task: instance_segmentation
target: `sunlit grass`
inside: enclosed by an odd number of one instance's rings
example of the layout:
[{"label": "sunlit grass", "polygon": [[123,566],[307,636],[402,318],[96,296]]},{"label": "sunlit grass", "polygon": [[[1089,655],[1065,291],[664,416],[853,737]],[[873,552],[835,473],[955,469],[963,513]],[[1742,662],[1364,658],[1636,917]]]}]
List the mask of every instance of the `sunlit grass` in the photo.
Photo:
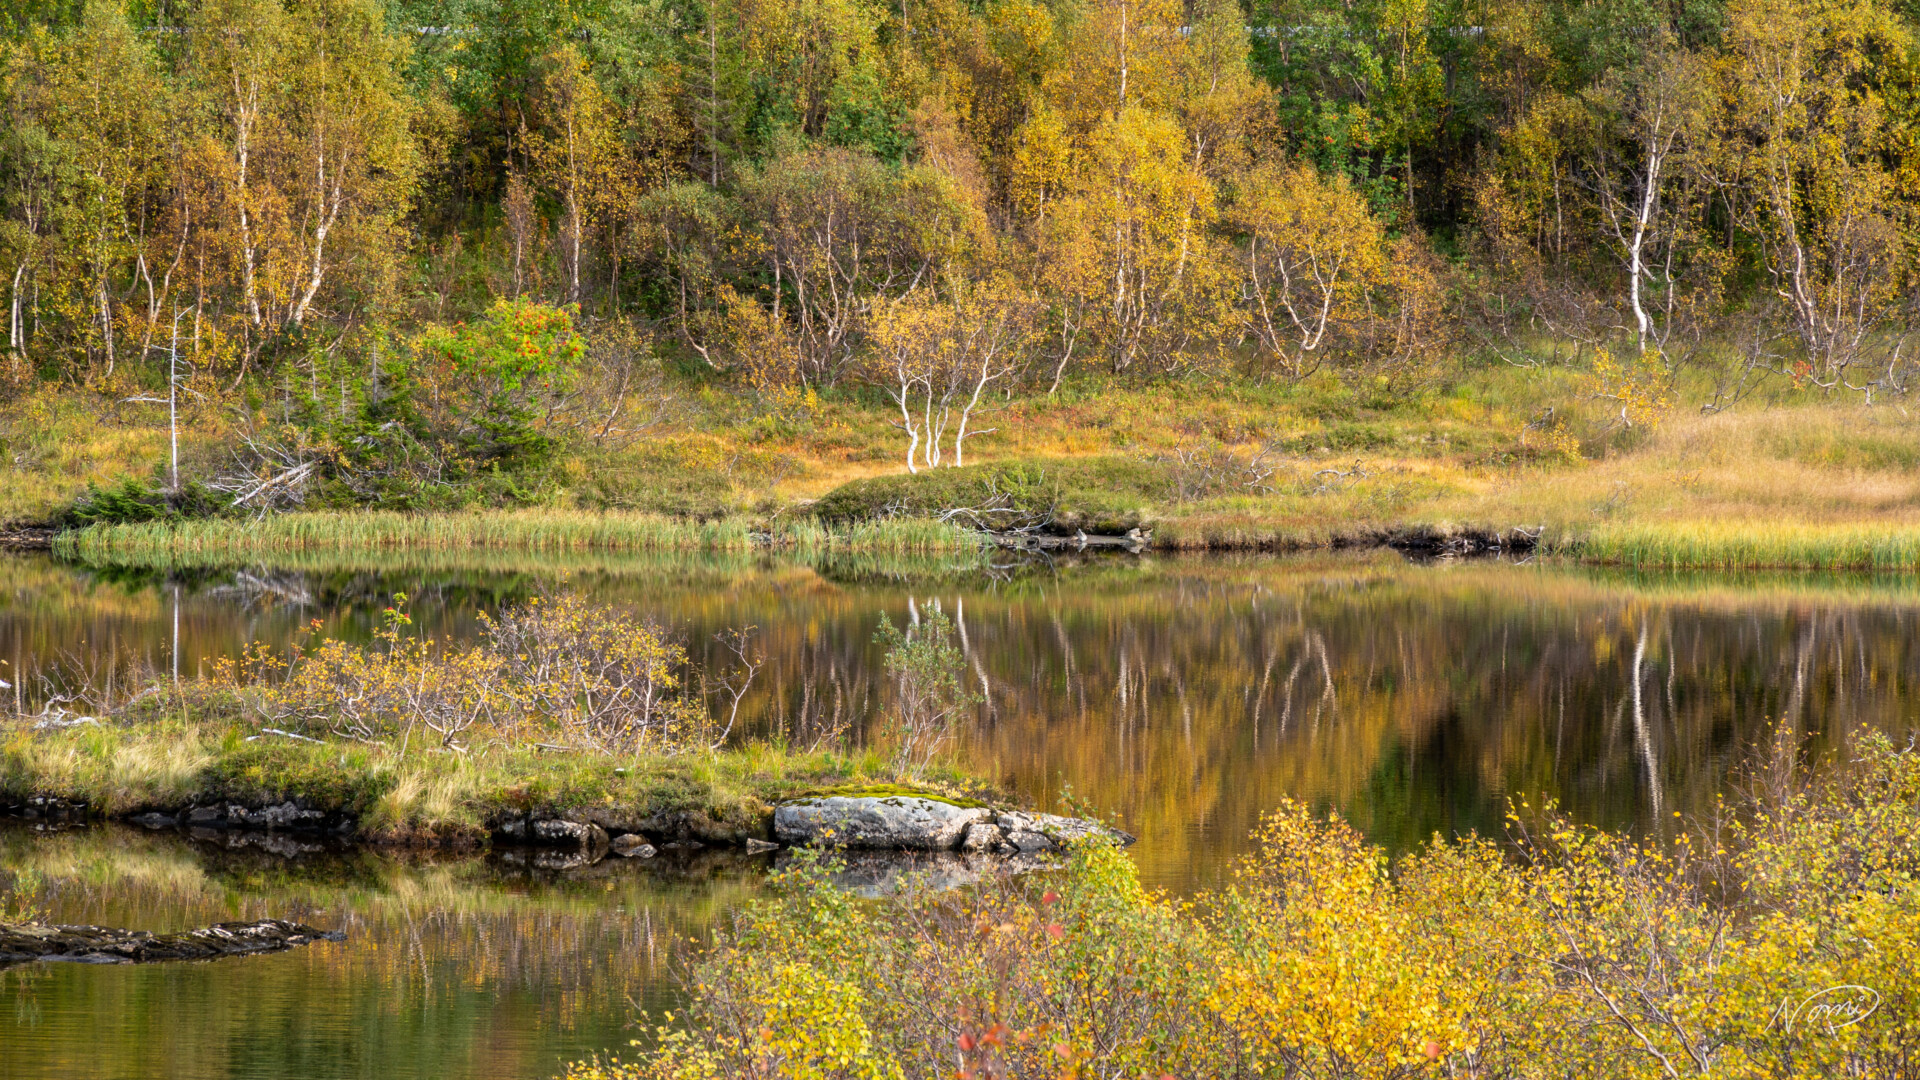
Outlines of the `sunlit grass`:
[{"label": "sunlit grass", "polygon": [[[1687,369],[1673,393],[1677,406],[1653,427],[1625,428],[1576,366],[1466,366],[1446,391],[1389,405],[1361,399],[1330,377],[1291,386],[1225,374],[1162,382],[1077,377],[1054,395],[1017,393],[997,409],[994,433],[968,442],[968,463],[989,468],[1017,464],[1034,490],[1053,489],[1089,532],[1149,528],[1163,548],[1278,550],[1364,544],[1401,530],[1537,531],[1558,550],[1606,560],[1693,567],[1908,568],[1895,536],[1920,514],[1920,423],[1897,403],[1867,407],[1854,397],[1826,398],[1779,383],[1717,415],[1692,411],[1710,395],[1710,374]],[[303,559],[324,552],[496,556],[514,553],[558,560],[651,553],[744,557],[770,548],[803,557],[963,555],[980,550],[979,537],[926,520],[816,521],[809,506],[853,480],[903,479],[896,438],[880,401],[838,392],[773,426],[743,398],[708,387],[668,386],[682,417],[675,430],[633,447],[570,450],[551,508],[431,515],[361,512],[89,531],[61,539],[64,554],[93,562],[174,565]],[[49,391],[0,412],[0,432],[15,463],[0,462],[0,518],[43,520],[89,481],[153,470],[165,443],[149,412],[113,410],[75,391]],[[1276,470],[1261,483],[1182,495],[1168,470],[1174,454],[1207,446],[1247,455],[1264,448]],[[1583,456],[1542,458],[1522,445],[1522,431],[1549,410]],[[1802,532],[1758,542],[1751,527],[1706,527],[1725,522],[1779,523]],[[204,422],[189,441],[204,458],[218,440]],[[885,517],[882,499],[857,517]]]},{"label": "sunlit grass", "polygon": [[1740,521],[1607,525],[1595,528],[1570,547],[1581,560],[1650,569],[1815,569],[1905,571],[1920,569],[1920,526],[1906,525],[1813,524]]},{"label": "sunlit grass", "polygon": [[289,513],[252,520],[223,519],[94,526],[61,534],[54,544],[60,556],[87,562],[155,565],[215,563],[324,552],[400,552],[417,553],[508,552],[565,555],[659,553],[741,554],[765,547],[802,554],[839,553],[918,555],[966,554],[980,551],[985,543],[976,533],[928,520],[873,521],[833,531],[810,519],[796,519],[756,531],[745,518],[695,522],[651,514],[532,510],[412,515],[388,512]]},{"label": "sunlit grass", "polygon": [[744,521],[682,521],[655,515],[542,510],[453,514],[405,514],[389,512],[290,513],[249,520],[219,519],[95,526],[61,535],[57,546],[61,554],[90,561],[115,556],[150,561],[168,559],[251,558],[303,551],[400,549],[431,552],[502,549],[538,552],[692,550],[721,552],[749,550],[753,544]]},{"label": "sunlit grass", "polygon": [[[737,749],[682,754],[565,752],[494,742],[461,753],[327,740],[308,742],[267,735],[249,741],[242,732],[258,729],[212,717],[107,724],[59,731],[0,730],[0,800],[17,803],[39,794],[85,803],[93,815],[115,816],[224,801],[253,805],[293,798],[308,807],[351,815],[367,838],[415,842],[483,839],[487,820],[506,809],[559,811],[591,805],[619,807],[637,817],[688,810],[760,834],[774,802],[823,788],[898,783],[900,779],[881,755],[861,750],[800,752],[764,743]],[[977,783],[944,768],[922,784],[934,794],[959,795],[977,791]]]}]

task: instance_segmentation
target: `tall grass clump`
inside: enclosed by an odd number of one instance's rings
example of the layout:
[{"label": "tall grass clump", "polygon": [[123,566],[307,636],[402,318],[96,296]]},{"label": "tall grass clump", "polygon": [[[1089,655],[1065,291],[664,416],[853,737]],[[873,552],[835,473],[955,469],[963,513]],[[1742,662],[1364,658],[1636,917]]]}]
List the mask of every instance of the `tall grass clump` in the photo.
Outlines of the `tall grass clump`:
[{"label": "tall grass clump", "polygon": [[857,522],[831,527],[816,520],[796,522],[774,533],[775,543],[791,546],[800,555],[835,553],[887,555],[930,556],[980,553],[991,543],[981,532],[934,520],[922,518],[898,518]]},{"label": "tall grass clump", "polygon": [[1903,525],[1817,524],[1721,521],[1709,522],[1601,525],[1570,543],[1567,549],[1582,560],[1650,569],[1791,569],[1909,571],[1920,569],[1920,527]]},{"label": "tall grass clump", "polygon": [[63,557],[92,563],[201,564],[339,553],[419,552],[428,554],[514,552],[552,555],[677,553],[742,554],[764,546],[804,556],[845,553],[921,556],[978,553],[987,542],[976,532],[930,520],[877,521],[832,528],[810,518],[784,522],[756,535],[743,519],[692,521],[651,514],[550,510],[518,510],[448,514],[404,514],[384,511],[277,514],[254,520],[208,519],[90,526],[58,535],[54,550]]},{"label": "tall grass clump", "polygon": [[[801,749],[758,743],[747,749],[697,753],[643,752],[614,755],[590,747],[567,752],[495,738],[459,754],[416,742],[405,750],[396,742],[360,743],[324,736],[312,742],[266,732],[257,721],[200,703],[189,720],[154,723],[127,716],[91,729],[41,730],[17,727],[0,738],[0,805],[43,795],[85,804],[93,815],[113,817],[206,804],[268,805],[292,798],[306,807],[351,818],[364,840],[412,843],[483,842],[488,821],[504,812],[566,812],[584,807],[612,808],[636,819],[662,813],[695,813],[747,835],[765,836],[773,803],[810,793],[900,785],[901,780],[878,751],[840,747]],[[981,793],[979,783],[944,768],[902,790],[955,798]]]},{"label": "tall grass clump", "polygon": [[568,1080],[688,1080],[712,1077],[1091,1077],[1380,1078],[1714,1077],[1729,1080],[1915,1077],[1920,1056],[1920,755],[1868,735],[1858,761],[1814,783],[1768,765],[1743,799],[1709,819],[1675,823],[1667,839],[1639,839],[1576,826],[1551,811],[1517,810],[1503,839],[1436,840],[1396,863],[1338,818],[1283,803],[1255,833],[1257,847],[1223,888],[1187,901],[1148,892],[1122,852],[1093,840],[1059,874],[993,877],[975,889],[940,891],[925,883],[870,903],[834,885],[826,865],[801,859],[692,962],[687,1002],[636,1061],[577,1063]]},{"label": "tall grass clump", "polygon": [[94,526],[61,534],[54,543],[61,556],[88,561],[190,562],[229,559],[256,559],[289,553],[327,551],[408,550],[439,552],[466,550],[512,550],[561,553],[587,551],[624,552],[683,550],[726,552],[750,550],[753,540],[741,521],[686,521],[657,515],[549,510],[521,510],[434,515],[387,512],[289,513],[248,520],[215,519]]},{"label": "tall grass clump", "polygon": [[85,725],[58,739],[39,737],[27,730],[15,730],[0,747],[0,793],[16,799],[37,794],[53,794],[110,813],[130,812],[144,807],[178,804],[203,787],[205,774],[218,748],[205,732],[169,721],[154,725],[145,736],[135,737],[115,725]]}]

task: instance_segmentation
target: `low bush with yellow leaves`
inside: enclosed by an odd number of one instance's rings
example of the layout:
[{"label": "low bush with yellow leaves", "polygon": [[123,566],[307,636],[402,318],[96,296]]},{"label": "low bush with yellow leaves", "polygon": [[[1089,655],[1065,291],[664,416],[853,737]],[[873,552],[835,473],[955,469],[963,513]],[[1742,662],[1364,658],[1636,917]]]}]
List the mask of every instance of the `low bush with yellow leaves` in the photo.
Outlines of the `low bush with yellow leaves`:
[{"label": "low bush with yellow leaves", "polygon": [[1920,755],[1865,735],[1858,758],[1816,780],[1773,785],[1661,839],[1635,839],[1574,825],[1553,812],[1516,811],[1505,839],[1438,840],[1394,863],[1341,820],[1288,802],[1262,824],[1258,848],[1223,889],[1185,902],[1143,890],[1127,857],[1109,846],[1084,846],[1061,873],[1001,879],[952,893],[914,886],[879,902],[860,900],[832,885],[831,864],[802,859],[716,943],[689,962],[689,1008],[656,1028],[632,1059],[576,1063],[568,1080],[656,1078],[1323,1077],[1916,1077],[1920,1063]]},{"label": "low bush with yellow leaves", "polygon": [[532,599],[484,621],[482,640],[460,648],[406,633],[403,593],[387,611],[374,643],[364,647],[333,639],[295,648],[286,659],[256,645],[240,662],[220,668],[212,684],[235,691],[271,725],[368,742],[397,742],[403,749],[429,739],[444,747],[460,747],[481,733],[607,752],[664,753],[711,746],[719,736],[704,701],[689,682],[698,682],[685,648],[659,626],[589,602],[571,592]]}]

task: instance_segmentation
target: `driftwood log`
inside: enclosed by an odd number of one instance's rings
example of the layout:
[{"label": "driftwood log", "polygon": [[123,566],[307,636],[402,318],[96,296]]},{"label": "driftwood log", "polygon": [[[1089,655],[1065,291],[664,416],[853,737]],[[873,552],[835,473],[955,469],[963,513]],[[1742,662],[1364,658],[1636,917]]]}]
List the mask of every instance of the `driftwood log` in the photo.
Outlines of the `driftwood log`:
[{"label": "driftwood log", "polygon": [[0,966],[43,960],[103,963],[118,963],[213,959],[221,957],[280,951],[322,940],[341,941],[345,935],[283,920],[272,919],[253,922],[229,922],[178,933],[160,934],[94,926],[27,924],[0,924]]}]

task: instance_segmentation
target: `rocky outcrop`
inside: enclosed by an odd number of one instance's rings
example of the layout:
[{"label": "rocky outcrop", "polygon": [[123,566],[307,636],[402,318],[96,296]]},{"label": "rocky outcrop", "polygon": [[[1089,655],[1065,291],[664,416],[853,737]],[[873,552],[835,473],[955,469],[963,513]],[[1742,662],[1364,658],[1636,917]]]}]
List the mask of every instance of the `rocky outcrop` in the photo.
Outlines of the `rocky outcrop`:
[{"label": "rocky outcrop", "polygon": [[643,836],[629,833],[624,833],[613,838],[610,845],[614,854],[624,857],[635,858],[653,858],[658,852]]},{"label": "rocky outcrop", "polygon": [[[506,811],[488,821],[485,831],[464,830],[453,834],[365,835],[351,814],[321,808],[299,798],[269,797],[249,802],[205,799],[169,809],[140,809],[122,818],[153,830],[176,830],[194,840],[230,848],[251,846],[289,857],[314,853],[342,843],[361,842],[467,848],[483,842],[487,833],[501,849],[532,849],[519,861],[551,868],[592,864],[611,852],[623,856],[680,855],[710,847],[761,853],[790,845],[833,847],[852,851],[957,852],[978,856],[1044,855],[1096,836],[1125,846],[1135,838],[1101,823],[1056,815],[1001,810],[913,793],[828,795],[799,799],[771,809],[760,803],[722,813],[684,809],[646,812],[615,806]],[[0,813],[30,819],[41,829],[71,827],[98,817],[85,803],[36,795],[13,805],[0,804]]]},{"label": "rocky outcrop", "polygon": [[1024,854],[1066,849],[1074,844],[1098,837],[1125,847],[1134,843],[1135,836],[1099,822],[1056,815],[1009,811],[1003,811],[996,816],[995,822],[1004,844]]},{"label": "rocky outcrop", "polygon": [[28,820],[41,820],[58,822],[83,821],[89,816],[90,806],[84,801],[69,800],[53,796],[35,795],[16,804],[5,805],[4,814]]},{"label": "rocky outcrop", "polygon": [[0,966],[41,960],[120,963],[205,959],[277,951],[321,941],[343,941],[344,935],[336,931],[324,931],[299,923],[273,919],[256,922],[229,922],[179,933],[161,935],[106,927],[30,924],[0,924]]},{"label": "rocky outcrop", "polygon": [[774,814],[775,836],[783,843],[807,846],[833,846],[852,850],[961,851],[973,854],[1032,855],[1063,850],[1095,836],[1123,845],[1132,843],[1134,837],[1096,822],[1059,816],[969,807],[925,797],[891,796],[830,796],[803,800],[777,807]]},{"label": "rocky outcrop", "polygon": [[960,845],[960,850],[964,853],[973,854],[998,852],[1005,843],[1005,834],[997,823],[976,822],[968,826]]},{"label": "rocky outcrop", "polygon": [[178,815],[148,814],[139,823],[166,824],[165,818],[172,816],[177,823],[191,828],[236,829],[300,832],[334,832],[351,830],[353,823],[344,817],[306,806],[294,799],[255,807],[230,802],[190,807]]},{"label": "rocky outcrop", "polygon": [[626,833],[644,835],[656,844],[675,843],[698,843],[703,845],[737,847],[752,839],[766,840],[770,838],[770,818],[763,812],[746,814],[743,820],[717,818],[699,810],[663,811],[641,814],[631,809],[614,806],[592,806],[568,812],[566,816],[600,826],[611,835]]},{"label": "rocky outcrop", "polygon": [[517,814],[497,818],[490,823],[495,842],[504,845],[581,846],[587,834],[579,830],[597,830],[600,837],[636,836],[653,845],[687,845],[741,847],[756,841],[765,841],[770,834],[770,821],[763,812],[746,821],[720,820],[698,810],[661,811],[644,814],[616,806],[592,806],[575,809]]},{"label": "rocky outcrop", "polygon": [[300,800],[285,799],[252,806],[227,801],[190,805],[170,811],[149,811],[133,815],[125,820],[152,829],[184,828],[202,839],[210,831],[239,830],[278,833],[328,834],[345,835],[354,831],[355,822],[346,815],[317,809]]},{"label": "rocky outcrop", "polygon": [[908,796],[829,796],[805,799],[774,808],[774,833],[781,843],[808,846],[834,846],[857,850],[951,851],[959,847],[970,825],[991,821],[992,812],[985,807],[970,807],[928,798]]}]

